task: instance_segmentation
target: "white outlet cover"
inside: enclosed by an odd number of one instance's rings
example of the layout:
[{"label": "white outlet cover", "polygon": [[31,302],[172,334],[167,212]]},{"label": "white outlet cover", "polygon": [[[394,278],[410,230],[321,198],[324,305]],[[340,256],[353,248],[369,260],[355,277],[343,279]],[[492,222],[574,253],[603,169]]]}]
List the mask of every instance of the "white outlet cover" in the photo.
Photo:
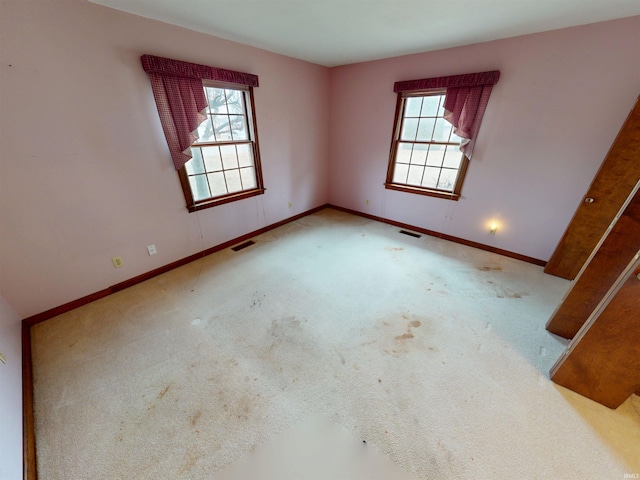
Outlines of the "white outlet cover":
[{"label": "white outlet cover", "polygon": [[152,245],[148,245],[147,248],[148,254],[151,256],[157,254],[157,250],[155,245],[153,243]]}]

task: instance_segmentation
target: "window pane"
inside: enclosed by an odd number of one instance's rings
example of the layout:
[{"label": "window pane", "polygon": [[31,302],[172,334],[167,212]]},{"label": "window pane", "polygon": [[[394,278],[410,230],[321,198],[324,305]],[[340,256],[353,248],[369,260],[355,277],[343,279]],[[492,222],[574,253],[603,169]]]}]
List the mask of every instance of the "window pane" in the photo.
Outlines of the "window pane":
[{"label": "window pane", "polygon": [[204,168],[202,155],[200,147],[192,147],[191,150],[192,155],[192,159],[186,162],[185,165],[187,173],[190,175],[201,173],[204,173]]},{"label": "window pane", "polygon": [[427,158],[427,165],[434,166],[441,166],[442,164],[445,151],[445,145],[440,145],[432,144],[429,146],[429,150]]},{"label": "window pane", "polygon": [[236,146],[238,157],[239,167],[248,167],[254,165],[253,156],[253,152],[250,144],[240,144]]},{"label": "window pane", "polygon": [[225,170],[227,169],[238,168],[238,162],[235,145],[222,145],[220,147],[222,159],[223,166]]},{"label": "window pane", "polygon": [[438,178],[440,173],[440,168],[430,167],[426,167],[424,176],[422,182],[422,186],[429,188],[436,188],[438,182]]},{"label": "window pane", "polygon": [[210,113],[227,113],[226,101],[225,96],[224,89],[214,88],[210,87],[206,87],[207,94]]},{"label": "window pane", "polygon": [[419,117],[421,109],[422,101],[422,97],[408,97],[405,101],[405,110],[404,117]]},{"label": "window pane", "polygon": [[409,168],[408,176],[407,180],[407,184],[413,185],[417,185],[417,186],[421,185],[422,178],[424,171],[424,167],[420,166],[412,165]]},{"label": "window pane", "polygon": [[429,146],[422,144],[414,144],[413,151],[411,157],[411,164],[425,165],[427,153]]},{"label": "window pane", "polygon": [[423,103],[421,116],[426,117],[436,117],[440,100],[444,96],[436,95],[432,95],[430,96],[426,96]]},{"label": "window pane", "polygon": [[213,197],[219,196],[227,194],[227,190],[224,176],[223,172],[214,172],[216,173],[211,173],[207,175],[209,182],[211,188],[212,196]]},{"label": "window pane", "polygon": [[441,172],[437,188],[442,190],[453,191],[457,175],[457,170],[449,169],[443,169]]},{"label": "window pane", "polygon": [[228,192],[231,193],[237,192],[242,190],[242,187],[240,179],[240,175],[239,170],[236,169],[232,170],[225,170],[224,174],[226,179]]},{"label": "window pane", "polygon": [[395,164],[392,182],[397,183],[405,184],[407,179],[409,165],[405,164]]},{"label": "window pane", "polygon": [[210,146],[206,147],[202,147],[203,154],[205,167],[207,172],[222,170],[222,164],[220,154],[219,147],[215,146]]},{"label": "window pane", "polygon": [[[449,194],[455,191],[457,182],[462,183],[461,166],[467,164],[459,149],[463,139],[453,133],[454,128],[444,117],[444,103],[446,96],[443,90],[434,89],[432,94],[427,93],[420,96],[406,96],[402,98],[403,108],[396,120],[394,144],[395,156],[392,160],[390,183],[422,188],[428,194],[449,198]],[[399,129],[397,122],[401,122]]]},{"label": "window pane", "polygon": [[402,140],[407,140],[411,141],[415,140],[418,124],[418,119],[408,118],[403,121],[403,129],[401,137]]},{"label": "window pane", "polygon": [[442,118],[438,118],[436,121],[436,124],[433,136],[433,140],[436,141],[446,142],[449,141],[450,134],[453,127],[450,123]]},{"label": "window pane", "polygon": [[215,131],[215,135],[216,141],[226,141],[231,140],[231,135],[228,115],[213,115],[212,118]]},{"label": "window pane", "polygon": [[417,141],[429,141],[432,139],[432,135],[434,127],[434,118],[421,118],[419,124],[417,135]]},{"label": "window pane", "polygon": [[248,138],[247,132],[245,124],[245,117],[241,115],[230,115],[229,118],[230,118],[232,134],[233,140],[247,140]]},{"label": "window pane", "polygon": [[208,142],[215,141],[213,130],[211,122],[211,118],[208,114],[207,117],[197,128],[198,137],[197,142]]},{"label": "window pane", "polygon": [[244,113],[243,104],[243,92],[236,90],[232,90],[226,89],[227,100],[228,110],[229,113],[242,114]]},{"label": "window pane", "polygon": [[243,190],[253,189],[257,187],[257,183],[256,179],[255,170],[252,166],[247,168],[241,168],[240,171],[242,183]]},{"label": "window pane", "polygon": [[411,154],[412,148],[412,144],[408,143],[400,143],[399,141],[397,148],[396,157],[395,161],[402,163],[410,163]]},{"label": "window pane", "polygon": [[460,151],[458,146],[447,146],[443,166],[445,167],[458,169],[460,165],[460,162],[462,158],[462,154]]},{"label": "window pane", "polygon": [[191,189],[194,200],[195,201],[206,199],[210,197],[209,187],[205,175],[198,175],[194,176],[190,176],[189,179]]}]

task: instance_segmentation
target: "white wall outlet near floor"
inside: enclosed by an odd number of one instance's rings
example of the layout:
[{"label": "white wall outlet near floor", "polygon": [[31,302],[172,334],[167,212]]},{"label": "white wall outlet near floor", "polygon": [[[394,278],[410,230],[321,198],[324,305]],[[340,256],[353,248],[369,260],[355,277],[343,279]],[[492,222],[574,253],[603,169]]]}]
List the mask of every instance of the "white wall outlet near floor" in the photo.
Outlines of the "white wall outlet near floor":
[{"label": "white wall outlet near floor", "polygon": [[155,245],[153,244],[149,245],[147,247],[148,254],[151,256],[157,254],[157,250]]},{"label": "white wall outlet near floor", "polygon": [[119,268],[123,266],[124,264],[123,259],[120,257],[113,257],[112,260],[112,262],[115,268]]},{"label": "white wall outlet near floor", "polygon": [[288,203],[288,208],[291,209],[293,204],[290,200]]}]

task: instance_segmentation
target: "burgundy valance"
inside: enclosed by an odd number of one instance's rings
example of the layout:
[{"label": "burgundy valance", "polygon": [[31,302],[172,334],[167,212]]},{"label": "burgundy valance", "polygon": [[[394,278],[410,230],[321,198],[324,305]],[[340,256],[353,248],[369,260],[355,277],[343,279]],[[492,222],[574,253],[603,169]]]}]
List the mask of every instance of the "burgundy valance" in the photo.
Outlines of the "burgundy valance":
[{"label": "burgundy valance", "polygon": [[254,87],[258,87],[258,76],[251,74],[213,67],[160,57],[149,55],[143,55],[141,59],[144,70],[148,73],[154,73],[167,76],[174,76],[197,79],[204,79],[232,83]]},{"label": "burgundy valance", "polygon": [[202,80],[211,80],[253,87],[258,87],[258,77],[255,75],[149,55],[142,55],[141,60],[144,70],[148,73],[161,122],[175,169],[179,170],[192,158],[191,151],[191,146],[198,139],[197,128],[206,118],[205,112],[207,105],[207,101],[203,86]]},{"label": "burgundy valance", "polygon": [[500,75],[500,71],[489,71],[483,72],[422,79],[396,82],[394,85],[394,92],[404,92],[445,88],[452,88],[467,87],[485,85],[493,85],[498,82]]},{"label": "burgundy valance", "polygon": [[484,72],[397,82],[394,85],[394,91],[400,93],[418,91],[426,91],[434,89],[446,89],[444,104],[444,113],[443,118],[454,126],[454,133],[462,138],[460,149],[469,160],[473,151],[483,116],[494,84],[498,82],[500,75],[500,71],[488,71]]}]

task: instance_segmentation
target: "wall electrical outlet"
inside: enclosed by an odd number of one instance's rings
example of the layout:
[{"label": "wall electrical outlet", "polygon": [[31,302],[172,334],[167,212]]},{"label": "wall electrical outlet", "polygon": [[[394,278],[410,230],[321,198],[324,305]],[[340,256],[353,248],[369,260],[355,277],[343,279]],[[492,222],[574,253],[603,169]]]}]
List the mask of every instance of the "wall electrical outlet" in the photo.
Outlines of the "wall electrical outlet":
[{"label": "wall electrical outlet", "polygon": [[122,258],[120,257],[113,257],[112,260],[112,262],[115,268],[119,268],[124,266],[124,263]]},{"label": "wall electrical outlet", "polygon": [[366,199],[365,202],[366,205],[369,205],[370,202],[369,199]]},{"label": "wall electrical outlet", "polygon": [[149,245],[147,247],[148,254],[151,256],[157,254],[157,250],[155,245],[153,244]]},{"label": "wall electrical outlet", "polygon": [[288,208],[291,209],[293,204],[292,204],[291,200],[289,203],[288,201]]}]

